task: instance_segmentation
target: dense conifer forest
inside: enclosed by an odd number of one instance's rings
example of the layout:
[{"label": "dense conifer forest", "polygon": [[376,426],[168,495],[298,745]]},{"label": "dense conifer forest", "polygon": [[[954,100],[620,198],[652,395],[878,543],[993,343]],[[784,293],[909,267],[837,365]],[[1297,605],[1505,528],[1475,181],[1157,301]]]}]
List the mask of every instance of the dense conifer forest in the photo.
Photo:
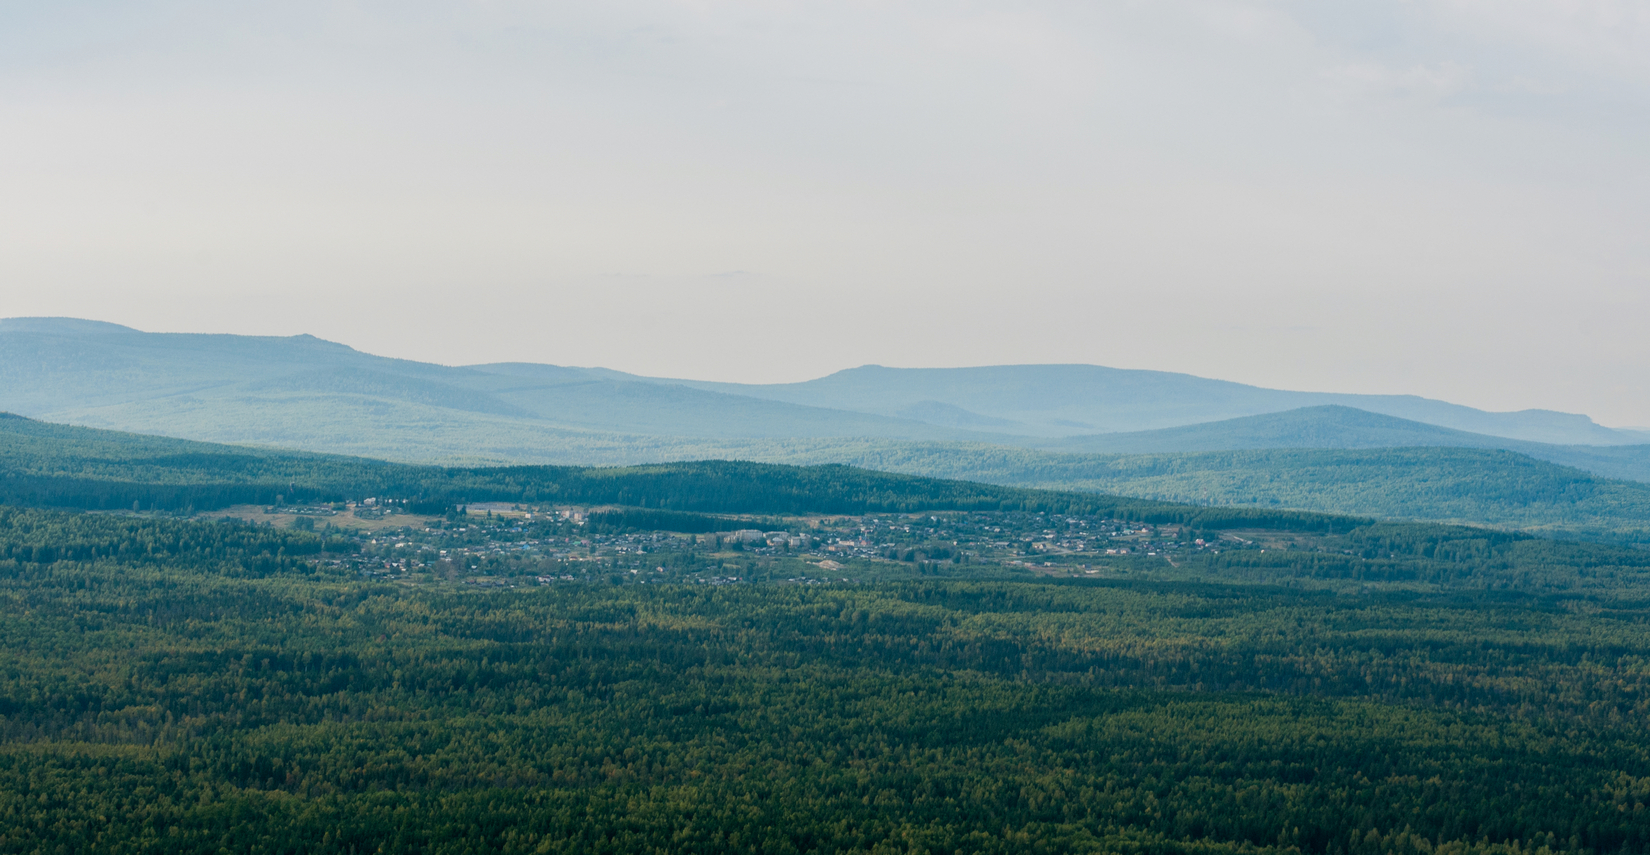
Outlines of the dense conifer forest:
[{"label": "dense conifer forest", "polygon": [[[868,584],[633,585],[604,583],[497,589],[367,579],[325,559],[350,554],[348,539],[268,527],[28,510],[0,511],[0,851],[529,852],[1418,852],[1643,851],[1650,843],[1650,748],[1643,722],[1650,705],[1650,603],[1628,591],[1547,595],[1441,587],[1428,594],[1400,587],[1356,594],[1294,584],[892,577]],[[1467,568],[1493,565],[1494,556],[1410,541],[1410,556]]]}]

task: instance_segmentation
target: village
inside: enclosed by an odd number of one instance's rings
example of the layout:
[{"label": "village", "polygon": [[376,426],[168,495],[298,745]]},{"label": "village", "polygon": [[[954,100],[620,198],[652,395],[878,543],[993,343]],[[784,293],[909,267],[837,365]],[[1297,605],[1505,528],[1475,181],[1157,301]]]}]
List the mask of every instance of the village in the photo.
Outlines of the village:
[{"label": "village", "polygon": [[374,499],[337,507],[260,509],[265,522],[318,530],[353,541],[356,551],[325,556],[324,563],[368,577],[414,584],[446,581],[488,587],[522,587],[583,583],[626,584],[735,584],[761,582],[840,584],[904,577],[986,578],[1022,574],[1102,576],[1140,574],[1176,567],[1176,556],[1255,546],[1230,534],[1215,542],[1184,538],[1182,529],[1103,518],[1008,512],[960,512],[719,520],[728,530],[694,533],[612,527],[612,508],[475,503],[445,517],[421,516],[397,510],[395,504]]}]

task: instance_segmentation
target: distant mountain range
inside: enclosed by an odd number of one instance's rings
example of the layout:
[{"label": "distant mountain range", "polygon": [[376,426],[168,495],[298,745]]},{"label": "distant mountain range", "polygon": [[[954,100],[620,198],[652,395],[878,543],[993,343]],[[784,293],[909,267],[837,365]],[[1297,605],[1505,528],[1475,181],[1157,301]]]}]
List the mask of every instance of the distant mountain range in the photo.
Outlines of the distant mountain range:
[{"label": "distant mountain range", "polygon": [[1236,503],[1478,523],[1633,540],[1648,502],[1636,482],[1650,483],[1650,436],[1598,426],[1585,416],[1544,411],[1494,413],[1416,397],[1287,392],[1169,373],[1068,365],[933,369],[856,368],[798,384],[748,385],[642,377],[605,369],[515,363],[454,367],[374,356],[318,338],[145,333],[113,324],[67,319],[0,319],[0,409],[42,420],[198,440],[331,452],[410,462],[619,464],[717,458],[789,463],[845,463],[895,472],[1220,504]]},{"label": "distant mountain range", "polygon": [[938,369],[909,369],[866,366],[795,384],[754,385],[676,380],[652,381],[794,404],[876,414],[971,430],[1041,437],[1054,437],[1152,430],[1328,405],[1341,406],[1456,430],[1543,443],[1604,445],[1650,443],[1650,435],[1601,427],[1586,416],[1541,410],[1495,413],[1415,396],[1367,395],[1281,391],[1175,373],[1081,365],[1019,365]]},{"label": "distant mountain range", "polygon": [[753,385],[650,378],[604,369],[513,363],[455,367],[375,356],[317,338],[145,333],[115,324],[63,318],[0,319],[0,409],[52,421],[220,442],[247,443],[416,461],[626,463],[697,457],[727,457],[802,462],[875,448],[879,454],[908,442],[1007,447],[1074,454],[1140,454],[1284,448],[1354,449],[1416,446],[1505,449],[1610,477],[1650,481],[1650,436],[1599,426],[1586,416],[1538,410],[1499,414],[1412,396],[1376,396],[1280,391],[1171,373],[1069,364],[943,369],[855,368],[801,384]]},{"label": "distant mountain range", "polygon": [[61,318],[0,319],[0,407],[31,416],[75,416],[112,424],[169,409],[191,415],[209,400],[221,409],[272,401],[331,399],[353,410],[375,401],[468,415],[520,420],[569,430],[698,437],[853,437],[1010,442],[1103,434],[1109,438],[1066,439],[1071,447],[1099,448],[1130,440],[1110,436],[1324,406],[1342,406],[1449,429],[1508,439],[1564,445],[1624,445],[1650,442],[1650,435],[1601,427],[1585,416],[1542,410],[1496,413],[1419,397],[1281,391],[1173,373],[1074,365],[1033,365],[943,369],[854,368],[804,383],[755,385],[642,377],[604,369],[513,363],[454,367],[379,357],[309,336],[273,337],[147,333],[109,323]]}]

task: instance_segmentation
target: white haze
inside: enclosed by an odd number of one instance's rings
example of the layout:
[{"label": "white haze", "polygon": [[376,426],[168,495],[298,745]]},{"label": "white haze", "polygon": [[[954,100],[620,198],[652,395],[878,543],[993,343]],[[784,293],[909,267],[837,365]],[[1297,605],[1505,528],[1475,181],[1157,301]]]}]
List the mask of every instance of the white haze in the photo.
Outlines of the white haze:
[{"label": "white haze", "polygon": [[1543,407],[1588,413],[1608,425],[1650,425],[1650,4],[1635,1],[1417,0],[1410,2],[462,2],[77,2],[0,4],[0,314],[92,317],[154,330],[320,335],[377,353],[452,363],[516,360],[614,367],[643,373],[758,382],[802,379],[860,363],[916,366],[1067,361],[1174,370],[1283,388],[1416,393],[1491,409]]}]

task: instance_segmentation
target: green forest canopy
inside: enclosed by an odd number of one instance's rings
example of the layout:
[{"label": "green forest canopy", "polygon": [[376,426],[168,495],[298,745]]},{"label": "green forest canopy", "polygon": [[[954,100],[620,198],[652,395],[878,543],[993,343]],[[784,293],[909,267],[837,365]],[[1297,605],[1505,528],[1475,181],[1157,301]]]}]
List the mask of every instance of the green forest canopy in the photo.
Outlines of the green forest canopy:
[{"label": "green forest canopy", "polygon": [[574,586],[488,591],[377,582],[327,571],[304,559],[341,546],[302,532],[232,524],[0,509],[0,852],[826,852],[1432,853],[1642,852],[1650,848],[1650,609],[1641,595],[1518,597],[1480,593],[1346,595],[1262,585],[925,580],[866,586]]}]

